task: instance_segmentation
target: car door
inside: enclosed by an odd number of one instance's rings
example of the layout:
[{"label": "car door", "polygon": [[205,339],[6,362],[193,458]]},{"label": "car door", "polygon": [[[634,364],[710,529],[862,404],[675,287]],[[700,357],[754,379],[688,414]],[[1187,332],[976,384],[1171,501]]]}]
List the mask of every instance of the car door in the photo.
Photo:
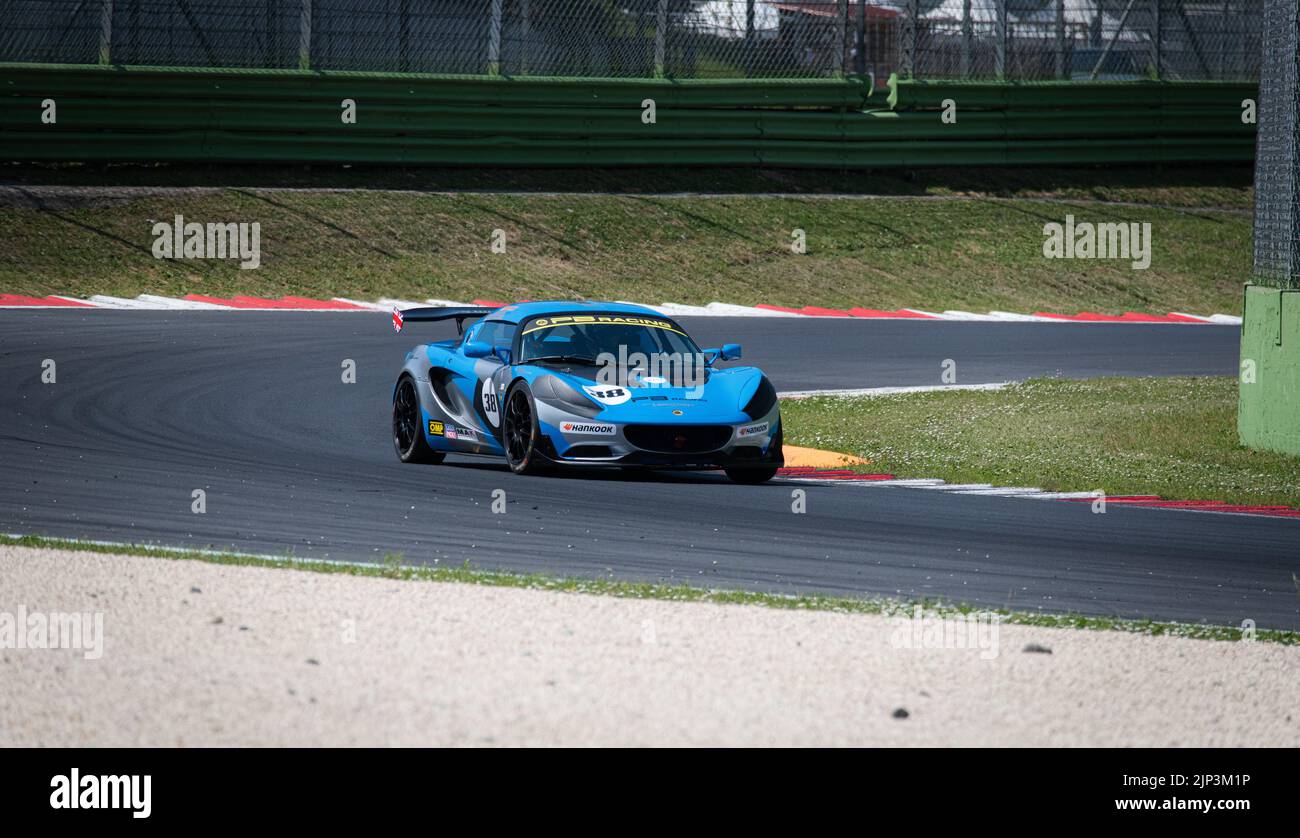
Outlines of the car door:
[{"label": "car door", "polygon": [[[475,360],[474,373],[476,379],[475,394],[476,410],[485,430],[494,438],[500,439],[501,429],[502,403],[509,383],[510,367],[495,356]],[[508,353],[512,347],[516,325],[500,321],[486,321],[477,325],[477,331],[472,339]]]}]

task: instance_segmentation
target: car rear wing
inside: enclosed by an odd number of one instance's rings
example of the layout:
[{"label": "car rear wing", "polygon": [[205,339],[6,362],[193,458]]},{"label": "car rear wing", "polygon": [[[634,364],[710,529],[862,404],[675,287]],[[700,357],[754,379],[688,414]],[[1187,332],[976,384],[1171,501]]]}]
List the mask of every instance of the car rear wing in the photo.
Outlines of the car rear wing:
[{"label": "car rear wing", "polygon": [[465,320],[481,318],[495,309],[476,307],[421,307],[402,310],[394,308],[392,321],[394,330],[400,333],[406,321],[415,322],[428,322],[455,319],[459,335],[464,333],[463,325]]}]

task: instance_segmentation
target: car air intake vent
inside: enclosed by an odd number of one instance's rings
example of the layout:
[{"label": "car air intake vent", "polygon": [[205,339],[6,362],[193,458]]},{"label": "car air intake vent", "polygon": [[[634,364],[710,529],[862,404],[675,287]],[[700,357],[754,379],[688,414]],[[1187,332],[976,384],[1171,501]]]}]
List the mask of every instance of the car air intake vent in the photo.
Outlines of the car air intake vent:
[{"label": "car air intake vent", "polygon": [[764,376],[761,380],[756,392],[742,410],[753,420],[759,420],[766,416],[777,403],[777,394],[771,382]]},{"label": "car air intake vent", "polygon": [[717,450],[731,439],[732,427],[724,425],[647,425],[629,425],[624,428],[625,438],[639,448],[650,451],[669,453],[685,452],[696,453]]},{"label": "car air intake vent", "polygon": [[609,446],[584,444],[573,446],[566,450],[564,458],[609,458],[613,456],[612,450]]}]

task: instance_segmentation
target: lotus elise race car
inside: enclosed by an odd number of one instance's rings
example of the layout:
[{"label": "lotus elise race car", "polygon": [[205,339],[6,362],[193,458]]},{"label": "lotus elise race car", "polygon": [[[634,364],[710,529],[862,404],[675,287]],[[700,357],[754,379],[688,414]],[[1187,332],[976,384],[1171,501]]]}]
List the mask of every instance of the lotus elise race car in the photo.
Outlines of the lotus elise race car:
[{"label": "lotus elise race car", "polygon": [[714,363],[741,358],[740,345],[701,350],[675,321],[648,308],[629,304],[560,301],[520,303],[495,309],[458,307],[418,308],[392,312],[395,330],[411,322],[456,320],[460,338],[417,346],[408,353],[393,392],[392,429],[397,455],[406,463],[440,463],[448,453],[503,457],[515,473],[533,473],[561,466],[602,466],[697,469],[722,467],[733,481],[758,484],[771,478],[783,464],[781,420],[775,388],[761,371],[752,367],[717,368]]}]

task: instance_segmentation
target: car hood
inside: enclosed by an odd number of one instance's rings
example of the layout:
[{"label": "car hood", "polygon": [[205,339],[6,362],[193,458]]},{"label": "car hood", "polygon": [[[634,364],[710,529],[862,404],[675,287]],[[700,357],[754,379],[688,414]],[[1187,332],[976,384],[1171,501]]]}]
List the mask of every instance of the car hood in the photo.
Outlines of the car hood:
[{"label": "car hood", "polygon": [[761,371],[753,367],[741,367],[707,370],[702,384],[695,387],[670,387],[651,379],[640,380],[634,376],[627,387],[602,384],[596,378],[596,368],[555,368],[536,367],[540,372],[553,375],[580,392],[584,393],[603,409],[597,418],[616,423],[648,422],[723,423],[733,424],[750,421],[742,409],[754,394],[762,377]]}]

